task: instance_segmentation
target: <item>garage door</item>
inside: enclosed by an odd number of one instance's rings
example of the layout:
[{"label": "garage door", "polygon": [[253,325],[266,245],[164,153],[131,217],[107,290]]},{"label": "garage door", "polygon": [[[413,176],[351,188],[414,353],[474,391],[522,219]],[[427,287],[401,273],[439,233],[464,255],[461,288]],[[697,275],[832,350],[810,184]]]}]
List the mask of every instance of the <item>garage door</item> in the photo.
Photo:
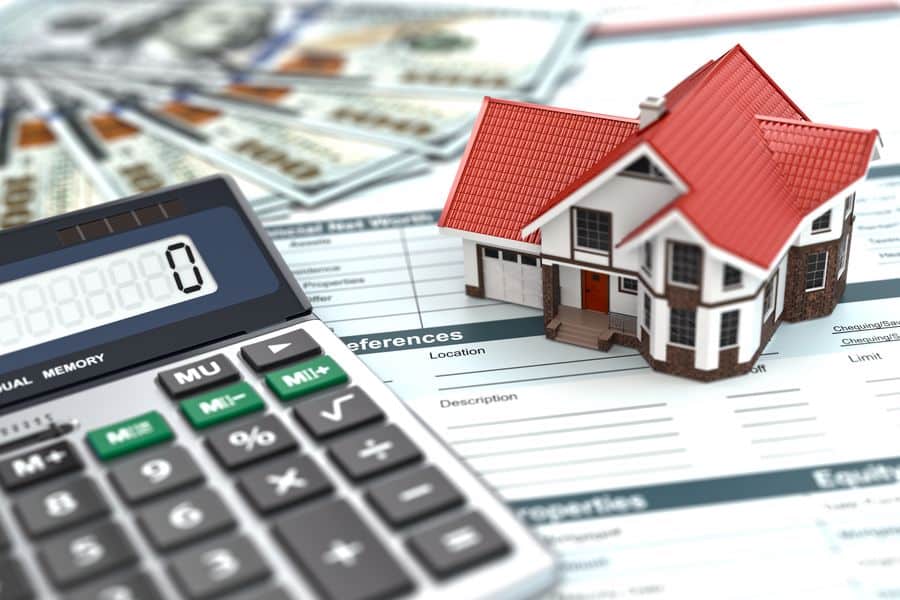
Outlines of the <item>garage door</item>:
[{"label": "garage door", "polygon": [[482,257],[485,297],[540,308],[542,307],[540,260],[536,256],[492,248],[482,248]]}]

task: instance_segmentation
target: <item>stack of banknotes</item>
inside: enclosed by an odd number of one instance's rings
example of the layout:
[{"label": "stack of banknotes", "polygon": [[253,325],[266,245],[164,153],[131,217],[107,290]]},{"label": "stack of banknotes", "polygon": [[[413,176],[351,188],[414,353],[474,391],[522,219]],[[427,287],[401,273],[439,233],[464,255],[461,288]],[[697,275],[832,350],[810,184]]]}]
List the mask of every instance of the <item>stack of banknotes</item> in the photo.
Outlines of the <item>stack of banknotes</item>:
[{"label": "stack of banknotes", "polygon": [[461,153],[484,95],[544,102],[572,69],[585,31],[585,21],[576,13],[401,4],[363,4],[264,0],[232,2],[153,0],[15,0],[0,10],[0,227],[11,227],[54,214],[220,172],[233,174],[263,221],[287,217],[292,207],[310,207],[346,196],[361,188],[426,172],[433,161],[448,160]]}]

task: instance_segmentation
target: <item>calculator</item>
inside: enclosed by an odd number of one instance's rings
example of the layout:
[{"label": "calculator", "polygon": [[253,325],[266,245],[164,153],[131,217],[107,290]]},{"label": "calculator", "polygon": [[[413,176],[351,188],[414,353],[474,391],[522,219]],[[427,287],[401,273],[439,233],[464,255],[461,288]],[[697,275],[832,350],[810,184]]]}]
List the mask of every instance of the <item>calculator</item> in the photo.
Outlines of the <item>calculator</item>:
[{"label": "calculator", "polygon": [[554,559],[492,491],[321,322],[230,178],[218,176],[33,223],[0,233],[0,529],[0,595],[1,599],[152,600],[163,598],[273,600],[300,598],[371,600],[390,598],[521,598],[537,596],[554,584]]}]

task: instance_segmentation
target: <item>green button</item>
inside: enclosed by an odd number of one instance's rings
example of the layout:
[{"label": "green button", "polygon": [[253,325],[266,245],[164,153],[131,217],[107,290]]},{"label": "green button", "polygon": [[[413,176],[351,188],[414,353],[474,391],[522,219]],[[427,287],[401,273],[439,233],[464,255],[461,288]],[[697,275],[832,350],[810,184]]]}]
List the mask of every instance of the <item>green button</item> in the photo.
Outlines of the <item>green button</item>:
[{"label": "green button", "polygon": [[173,439],[173,433],[160,413],[155,411],[151,412],[92,431],[87,434],[88,441],[99,458],[104,461]]},{"label": "green button", "polygon": [[181,402],[180,407],[195,429],[202,429],[245,414],[261,410],[265,407],[263,400],[247,382],[240,382],[233,385],[187,399]]},{"label": "green button", "polygon": [[331,358],[326,355],[318,358],[297,364],[290,367],[273,372],[266,377],[267,384],[278,396],[283,401],[292,400],[304,395],[347,382],[349,377],[338,364]]}]

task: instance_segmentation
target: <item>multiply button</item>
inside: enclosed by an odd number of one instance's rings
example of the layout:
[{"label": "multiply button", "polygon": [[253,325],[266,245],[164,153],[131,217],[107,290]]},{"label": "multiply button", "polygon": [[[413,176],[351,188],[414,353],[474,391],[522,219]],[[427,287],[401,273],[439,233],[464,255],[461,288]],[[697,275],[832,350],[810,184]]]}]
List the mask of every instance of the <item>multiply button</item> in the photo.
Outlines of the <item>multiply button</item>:
[{"label": "multiply button", "polygon": [[367,494],[367,498],[385,520],[395,527],[400,527],[459,505],[463,502],[463,497],[447,478],[436,467],[428,466],[374,485]]},{"label": "multiply button", "polygon": [[370,428],[336,442],[329,447],[329,453],[346,475],[355,480],[371,477],[413,462],[421,458],[420,451],[399,428],[392,424],[374,428]]},{"label": "multiply button", "polygon": [[295,414],[305,428],[313,435],[319,439],[337,434],[382,419],[384,415],[367,394],[358,387],[354,386],[347,389],[340,390],[318,398],[300,403],[295,408]]},{"label": "multiply button", "polygon": [[490,524],[478,513],[470,513],[435,526],[411,536],[408,543],[411,549],[436,577],[443,579],[507,553],[510,548]]},{"label": "multiply button", "polygon": [[167,447],[117,464],[111,471],[110,476],[114,485],[122,496],[130,503],[141,502],[201,481],[204,477],[193,459],[182,447]]},{"label": "multiply button", "polygon": [[15,455],[0,462],[0,481],[5,489],[11,490],[77,470],[82,467],[82,462],[69,443],[63,441],[35,450]]},{"label": "multiply button", "polygon": [[331,358],[327,356],[323,356],[268,374],[266,380],[268,385],[282,401],[288,401],[347,382],[348,376],[338,364]]},{"label": "multiply button", "polygon": [[398,596],[412,589],[411,581],[387,550],[345,501],[331,501],[324,505],[295,513],[275,524],[275,535],[293,558],[308,575],[326,598],[338,600],[373,600]]},{"label": "multiply button", "polygon": [[264,417],[241,421],[230,427],[214,431],[207,439],[207,444],[220,463],[228,469],[238,468],[297,447],[297,443],[285,427],[276,417],[270,415]]},{"label": "multiply button", "polygon": [[232,363],[223,355],[220,354],[160,373],[158,377],[159,383],[171,397],[177,398],[216,386],[222,385],[238,379],[239,373]]},{"label": "multiply button", "polygon": [[280,336],[267,339],[261,342],[246,346],[241,349],[242,357],[257,371],[265,371],[288,363],[305,359],[316,355],[321,352],[320,346],[304,331],[299,330]]},{"label": "multiply button", "polygon": [[331,491],[333,486],[311,458],[295,454],[291,454],[267,462],[251,469],[240,477],[238,486],[259,512],[269,512],[305,501]]},{"label": "multiply button", "polygon": [[15,505],[15,511],[28,534],[34,537],[57,531],[72,525],[79,524],[108,513],[109,509],[94,482],[84,477],[59,486],[30,493],[19,498]]}]

